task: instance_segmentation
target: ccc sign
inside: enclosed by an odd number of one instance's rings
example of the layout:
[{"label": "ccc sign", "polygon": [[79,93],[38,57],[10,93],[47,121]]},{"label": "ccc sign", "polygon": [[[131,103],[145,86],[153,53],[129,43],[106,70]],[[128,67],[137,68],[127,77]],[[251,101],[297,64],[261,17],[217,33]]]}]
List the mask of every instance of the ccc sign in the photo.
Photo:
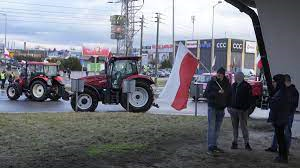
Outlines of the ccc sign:
[{"label": "ccc sign", "polygon": [[227,44],[225,43],[217,43],[216,47],[219,48],[226,48],[227,46]]},{"label": "ccc sign", "polygon": [[233,45],[233,49],[238,50],[242,50],[243,48],[243,44],[235,43]]}]

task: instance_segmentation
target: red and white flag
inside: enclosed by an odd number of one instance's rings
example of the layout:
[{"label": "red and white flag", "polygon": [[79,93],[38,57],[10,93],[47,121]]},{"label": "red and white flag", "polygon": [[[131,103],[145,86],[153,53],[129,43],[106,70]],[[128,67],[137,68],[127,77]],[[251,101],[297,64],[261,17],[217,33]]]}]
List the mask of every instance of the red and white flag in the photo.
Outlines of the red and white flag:
[{"label": "red and white flag", "polygon": [[262,69],[263,67],[261,58],[260,54],[258,54],[256,60],[256,64],[259,69]]},{"label": "red and white flag", "polygon": [[197,58],[181,43],[180,42],[176,56],[175,62],[168,80],[165,87],[159,97],[162,101],[169,103],[173,108],[177,110],[181,110],[186,108],[189,95],[189,89],[193,76],[194,75],[198,65],[198,62]]}]

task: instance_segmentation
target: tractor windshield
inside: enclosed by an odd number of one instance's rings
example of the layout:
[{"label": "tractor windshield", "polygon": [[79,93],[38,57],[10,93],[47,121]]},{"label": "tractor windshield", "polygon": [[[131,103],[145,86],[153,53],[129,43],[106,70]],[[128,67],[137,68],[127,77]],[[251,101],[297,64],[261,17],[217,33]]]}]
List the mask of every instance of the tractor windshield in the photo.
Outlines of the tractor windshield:
[{"label": "tractor windshield", "polygon": [[57,72],[58,74],[57,70],[57,66],[44,66],[44,72],[46,76],[57,76]]},{"label": "tractor windshield", "polygon": [[135,61],[129,60],[118,60],[113,63],[112,74],[113,86],[114,88],[118,88],[120,84],[121,80],[131,75],[136,74],[138,73],[137,68],[137,63]]}]

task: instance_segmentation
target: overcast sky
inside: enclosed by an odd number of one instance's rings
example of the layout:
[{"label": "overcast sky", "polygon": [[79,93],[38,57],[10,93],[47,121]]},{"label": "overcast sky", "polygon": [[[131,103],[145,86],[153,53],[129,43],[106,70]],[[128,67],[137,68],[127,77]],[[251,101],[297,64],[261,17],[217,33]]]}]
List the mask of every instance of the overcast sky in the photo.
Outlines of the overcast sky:
[{"label": "overcast sky", "polygon": [[[110,15],[120,14],[121,4],[112,4],[106,3],[111,0],[0,0],[0,13],[6,13],[8,17],[8,33],[7,37],[8,41],[15,41],[20,48],[24,40],[31,46],[39,45],[45,47],[69,48],[70,46],[95,45],[95,44],[106,47],[115,47],[116,41],[110,39]],[[195,39],[211,38],[212,6],[218,2],[215,0],[175,0],[175,24],[176,40],[188,39],[192,39],[192,27],[191,16],[196,16],[195,29]],[[216,6],[215,15],[215,38],[221,38],[225,37],[254,40],[254,33],[250,18],[225,2]],[[145,4],[143,8],[137,15],[138,19],[143,13],[145,16],[145,45],[151,45],[155,43],[156,32],[155,13],[158,12],[162,13],[162,23],[160,26],[160,44],[172,43],[172,0],[145,0]],[[0,16],[0,42],[4,40],[4,16]],[[135,39],[135,45],[138,46],[139,36],[139,32]]]}]

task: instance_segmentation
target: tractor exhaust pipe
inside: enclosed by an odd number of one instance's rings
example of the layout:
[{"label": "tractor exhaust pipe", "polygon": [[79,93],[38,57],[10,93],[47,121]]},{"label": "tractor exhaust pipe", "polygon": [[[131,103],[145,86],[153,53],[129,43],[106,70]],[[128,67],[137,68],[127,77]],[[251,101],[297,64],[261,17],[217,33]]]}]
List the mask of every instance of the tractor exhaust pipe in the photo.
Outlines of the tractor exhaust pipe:
[{"label": "tractor exhaust pipe", "polygon": [[251,19],[253,24],[256,37],[259,49],[259,52],[261,56],[261,59],[263,67],[264,74],[267,82],[267,84],[269,95],[271,95],[272,97],[273,92],[272,77],[268,60],[264,41],[263,37],[260,23],[258,15],[257,16],[256,12],[246,5],[238,0],[225,0],[225,1],[239,9],[242,12],[246,13]]}]

